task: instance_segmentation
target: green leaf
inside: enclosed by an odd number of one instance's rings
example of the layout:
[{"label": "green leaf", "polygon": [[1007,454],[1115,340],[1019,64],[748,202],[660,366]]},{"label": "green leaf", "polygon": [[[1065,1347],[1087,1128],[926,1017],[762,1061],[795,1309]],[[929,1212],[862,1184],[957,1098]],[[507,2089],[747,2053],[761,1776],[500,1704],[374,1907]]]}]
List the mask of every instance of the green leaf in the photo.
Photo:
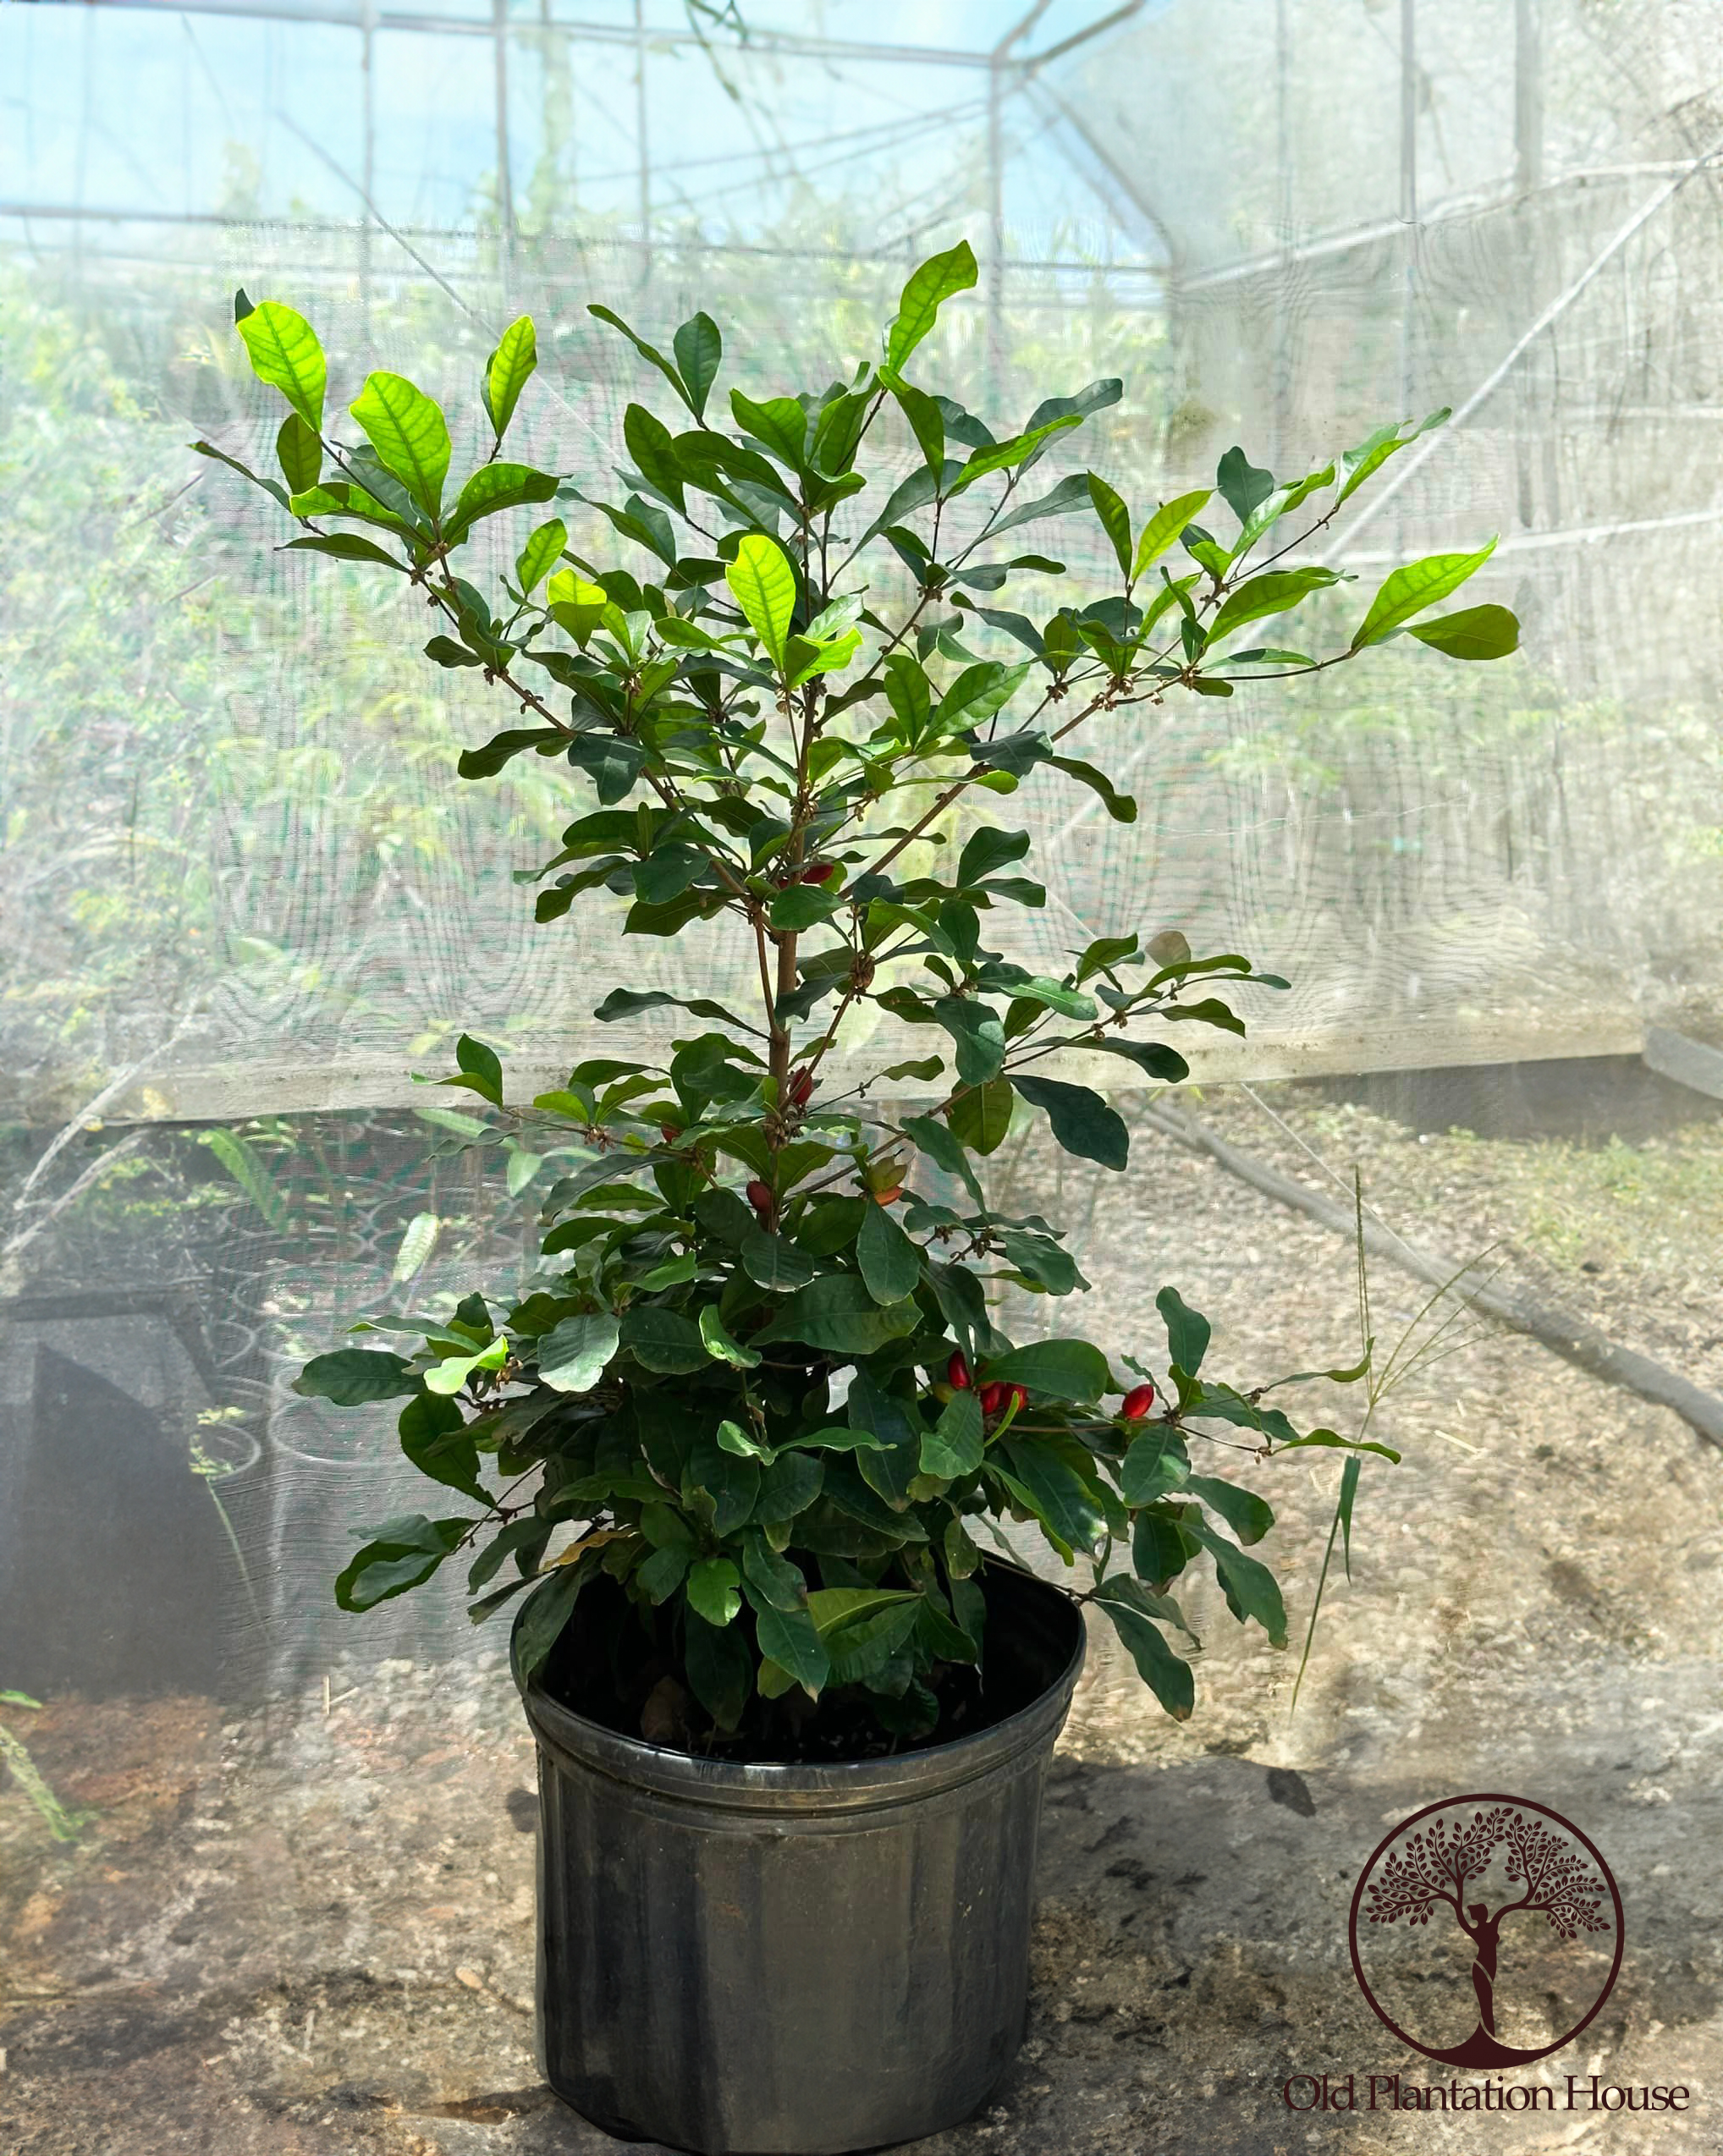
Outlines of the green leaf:
[{"label": "green leaf", "polygon": [[1318,1428],[1283,1442],[1275,1449],[1280,1450],[1305,1448],[1333,1449],[1354,1453],[1371,1453],[1399,1465],[1402,1456],[1398,1451],[1377,1442],[1347,1438],[1329,1429]]},{"label": "green leaf", "polygon": [[560,1393],[578,1394],[588,1392],[598,1381],[619,1346],[619,1323],[614,1312],[581,1313],[562,1320],[537,1343],[540,1381]]},{"label": "green leaf", "polygon": [[799,1290],[809,1284],[817,1276],[814,1262],[791,1240],[753,1225],[743,1239],[740,1251],[744,1268],[754,1283],[775,1293]]},{"label": "green leaf", "polygon": [[[508,729],[479,748],[463,751],[457,762],[457,774],[464,779],[476,779],[496,775],[516,756],[545,743],[559,743],[566,737],[553,729],[540,728]],[[448,640],[432,640],[435,644]]]},{"label": "green leaf", "polygon": [[1143,1432],[1129,1444],[1118,1471],[1119,1487],[1126,1505],[1133,1509],[1156,1503],[1183,1486],[1188,1474],[1188,1457],[1184,1443],[1175,1430],[1163,1423]]},{"label": "green leaf", "polygon": [[1188,1720],[1194,1708],[1194,1679],[1189,1664],[1173,1653],[1155,1624],[1142,1612],[1130,1590],[1134,1582],[1111,1581],[1097,1585],[1092,1598],[1105,1609],[1138,1671],[1165,1711],[1177,1721]]},{"label": "green leaf", "polygon": [[937,478],[943,475],[945,459],[944,417],[936,400],[889,369],[881,375],[910,424],[928,468]]},{"label": "green leaf", "polygon": [[707,998],[685,998],[663,991],[634,991],[619,988],[611,991],[592,1014],[599,1022],[611,1023],[655,1008],[672,1007],[687,1009],[692,1015],[707,1018],[731,1026],[742,1031],[757,1031],[720,1004]]},{"label": "green leaf", "polygon": [[251,1199],[267,1224],[279,1232],[288,1231],[290,1218],[288,1207],[261,1157],[251,1145],[235,1132],[217,1129],[201,1135],[200,1141],[216,1155],[228,1172]]},{"label": "green leaf", "polygon": [[663,1374],[686,1374],[706,1367],[710,1359],[702,1328],[680,1312],[663,1306],[647,1305],[630,1309],[620,1323],[620,1345],[647,1369]]},{"label": "green leaf", "polygon": [[318,339],[306,320],[292,309],[275,301],[265,301],[239,319],[236,325],[245,346],[256,378],[279,390],[313,434],[320,434],[327,377],[327,363]]},{"label": "green leaf", "polygon": [[703,419],[704,409],[721,362],[723,345],[719,327],[709,316],[700,311],[675,331],[672,343],[676,363],[687,393],[686,399],[696,419]]},{"label": "green leaf", "polygon": [[882,1306],[895,1305],[912,1293],[921,1279],[922,1262],[921,1251],[887,1208],[876,1204],[867,1205],[856,1240],[856,1256],[862,1279],[873,1301]]},{"label": "green leaf", "polygon": [[988,1361],[985,1375],[988,1380],[1021,1383],[1032,1389],[1068,1402],[1094,1403],[1109,1389],[1109,1374],[1105,1356],[1090,1343],[1076,1338],[1055,1338],[1018,1348]]},{"label": "green leaf", "polygon": [[685,1664],[691,1689],[722,1730],[733,1730],[740,1721],[754,1685],[753,1659],[740,1630],[731,1625],[714,1626],[691,1609],[685,1630]]},{"label": "green leaf", "polygon": [[805,459],[808,416],[801,403],[793,397],[778,397],[761,402],[750,398],[739,389],[731,390],[731,409],[738,426],[760,443],[768,453],[797,472],[802,470]]},{"label": "green leaf", "polygon": [[780,1453],[762,1472],[754,1515],[762,1523],[775,1524],[795,1518],[813,1504],[820,1494],[823,1480],[823,1464],[800,1450]]},{"label": "green leaf", "polygon": [[757,1367],[762,1358],[757,1350],[737,1342],[724,1326],[716,1304],[702,1306],[698,1317],[699,1334],[708,1355],[714,1360],[725,1361],[740,1369]]},{"label": "green leaf", "polygon": [[[1226,1481],[1209,1477],[1190,1476],[1183,1487],[1219,1515],[1236,1536],[1240,1543],[1248,1546],[1261,1541],[1274,1525],[1274,1514],[1265,1500]],[[1356,1460],[1347,1464],[1356,1466]]]},{"label": "green leaf", "polygon": [[753,1592],[753,1572],[749,1569],[750,1600],[755,1610],[757,1640],[762,1653],[791,1675],[812,1697],[817,1697],[830,1677],[832,1659],[806,1608],[785,1609]]},{"label": "green leaf", "polygon": [[1340,582],[1339,574],[1330,569],[1312,566],[1285,570],[1267,570],[1246,580],[1230,593],[1208,626],[1208,641],[1210,646],[1246,623],[1278,614],[1294,608],[1312,591]]},{"label": "green leaf", "polygon": [[306,423],[297,410],[290,410],[283,422],[277,437],[278,461],[291,494],[298,494],[317,487],[321,475],[322,458],[322,442],[316,430]]},{"label": "green leaf", "polygon": [[432,1521],[416,1514],[390,1521],[375,1540],[365,1545],[336,1578],[335,1598],[339,1609],[361,1613],[427,1581],[474,1522],[467,1518]]},{"label": "green leaf", "polygon": [[1252,512],[1274,492],[1274,484],[1271,472],[1251,465],[1241,447],[1235,446],[1222,455],[1217,470],[1217,488],[1242,526],[1248,525]]},{"label": "green leaf", "polygon": [[1406,634],[1453,658],[1467,661],[1489,661],[1508,655],[1519,649],[1520,623],[1512,611],[1497,605],[1486,604],[1436,619],[1434,622],[1409,625]]},{"label": "green leaf", "polygon": [[[481,466],[464,484],[449,519],[445,536],[454,545],[477,520],[520,506],[548,501],[557,493],[558,481],[554,476],[518,464],[498,462]],[[546,568],[553,565],[556,556],[553,555]]]},{"label": "green leaf", "polygon": [[1355,1454],[1345,1461],[1337,1505],[1337,1515],[1342,1530],[1345,1570],[1349,1582],[1351,1577],[1350,1565],[1350,1533],[1355,1499],[1362,1463]]},{"label": "green leaf", "polygon": [[530,317],[521,316],[509,325],[487,362],[482,388],[482,401],[498,443],[506,432],[520,395],[537,366],[535,326]]},{"label": "green leaf", "polygon": [[1213,489],[1202,489],[1183,495],[1158,509],[1140,536],[1131,574],[1133,584],[1178,539],[1181,532],[1209,500]]},{"label": "green leaf", "polygon": [[1121,575],[1129,578],[1131,573],[1131,521],[1127,507],[1113,487],[1093,471],[1087,476],[1089,492],[1098,516],[1117,557]]},{"label": "green leaf", "polygon": [[931,1117],[921,1116],[906,1119],[900,1127],[907,1136],[942,1169],[960,1178],[977,1206],[984,1206],[985,1197],[963,1146],[945,1125]]},{"label": "green leaf", "polygon": [[1069,514],[1092,507],[1085,473],[1069,473],[1049,493],[1004,514],[988,524],[989,535],[994,539],[1016,525],[1041,518]]},{"label": "green leaf", "polygon": [[1112,820],[1128,824],[1136,822],[1139,809],[1134,797],[1119,793],[1105,773],[1091,762],[1071,757],[1054,756],[1048,759],[1051,766],[1098,794]]},{"label": "green leaf", "polygon": [[1333,505],[1335,511],[1390,457],[1409,445],[1426,432],[1445,422],[1451,414],[1446,406],[1428,416],[1408,434],[1401,435],[1399,423],[1379,427],[1359,446],[1345,453],[1342,463],[1348,474]]},{"label": "green leaf", "polygon": [[642,357],[658,370],[697,420],[702,415],[677,368],[654,347],[647,343],[625,322],[608,307],[589,302],[587,311],[618,331],[631,343]]},{"label": "green leaf", "polygon": [[708,1624],[720,1627],[730,1624],[740,1608],[740,1575],[736,1566],[725,1558],[711,1558],[693,1564],[687,1575],[685,1592],[689,1603]]},{"label": "green leaf", "polygon": [[1476,553],[1435,555],[1395,569],[1384,580],[1348,647],[1355,652],[1384,641],[1424,609],[1449,596],[1488,561],[1497,543],[1494,538]]},{"label": "green leaf", "polygon": [[985,1452],[984,1426],[979,1405],[972,1389],[957,1392],[944,1406],[934,1428],[922,1434],[918,1464],[923,1473],[954,1481],[975,1471],[982,1464]]},{"label": "green leaf", "polygon": [[456,1042],[456,1059],[459,1075],[437,1081],[441,1084],[462,1086],[478,1093],[493,1105],[502,1105],[502,1070],[500,1059],[493,1049],[464,1032]]},{"label": "green leaf", "polygon": [[339,1350],[310,1359],[293,1382],[291,1389],[303,1396],[325,1398],[340,1406],[353,1406],[416,1393],[421,1389],[421,1380],[410,1373],[405,1360],[392,1353],[353,1348]]},{"label": "green leaf", "polygon": [[761,1343],[789,1339],[848,1356],[867,1355],[917,1330],[920,1313],[911,1299],[882,1307],[876,1303],[865,1282],[854,1273],[833,1273],[821,1276],[789,1296],[769,1324],[756,1336]]},{"label": "green leaf", "polygon": [[1167,1285],[1159,1291],[1155,1303],[1168,1333],[1170,1361],[1189,1377],[1196,1378],[1208,1350],[1212,1331],[1208,1319],[1188,1306],[1174,1287]]},{"label": "green leaf", "polygon": [[1011,1081],[1022,1098],[1047,1113],[1056,1141],[1065,1151],[1077,1157],[1093,1159],[1112,1170],[1121,1171],[1128,1165],[1129,1133],[1122,1118],[1096,1093],[1085,1086],[1019,1075]]},{"label": "green leaf", "polygon": [[960,240],[954,247],[924,261],[907,279],[886,338],[885,365],[893,371],[900,371],[906,361],[932,329],[941,305],[950,296],[976,285],[977,274],[974,256],[966,240]]},{"label": "green leaf", "polygon": [[960,1093],[947,1109],[947,1119],[954,1136],[970,1151],[984,1157],[994,1152],[1008,1134],[1013,1110],[1014,1093],[1010,1080],[1001,1077]]},{"label": "green leaf", "polygon": [[739,606],[779,670],[783,669],[786,642],[796,600],[795,574],[786,555],[773,540],[760,533],[749,533],[740,540],[735,559],[726,570],[726,581]]},{"label": "green leaf", "polygon": [[511,1639],[511,1665],[517,1686],[523,1686],[545,1661],[570,1620],[575,1601],[594,1568],[584,1558],[575,1564],[558,1566],[534,1589],[516,1615]]},{"label": "green leaf", "polygon": [[1187,1509],[1182,1525],[1209,1554],[1230,1607],[1241,1621],[1252,1618],[1263,1626],[1274,1647],[1284,1647],[1286,1643],[1286,1618],[1280,1591],[1270,1571],[1258,1561],[1246,1555]]},{"label": "green leaf", "polygon": [[317,552],[338,559],[375,562],[407,574],[404,563],[383,547],[357,534],[341,532],[302,536],[286,542],[288,549]]},{"label": "green leaf", "polygon": [[1030,1439],[1007,1438],[1002,1449],[1020,1485],[1030,1493],[1038,1518],[1059,1543],[1073,1550],[1093,1551],[1106,1525],[1104,1516],[1090,1490],[1073,1467],[1051,1449]]},{"label": "green leaf", "polygon": [[[1049,437],[1082,423],[1078,416],[1071,414],[1049,421],[1007,441],[977,449],[965,463],[948,492],[958,494],[979,480],[1001,470],[1015,468],[1037,454]],[[995,534],[1002,526],[991,527]]]},{"label": "green leaf", "polygon": [[1198,1543],[1175,1515],[1157,1505],[1137,1512],[1132,1532],[1132,1561],[1138,1576],[1146,1581],[1162,1583],[1180,1575],[1197,1553]]},{"label": "green leaf", "polygon": [[530,596],[539,583],[555,568],[567,543],[567,528],[560,519],[553,519],[534,530],[517,558],[516,571],[522,596]]},{"label": "green leaf", "polygon": [[436,404],[408,379],[388,372],[373,371],[350,410],[385,466],[433,519],[438,514],[450,457],[449,437],[443,414]]},{"label": "green leaf", "polygon": [[991,1006],[973,998],[951,996],[940,998],[933,1007],[936,1020],[949,1032],[955,1044],[955,1059],[959,1077],[966,1085],[982,1085],[999,1075],[1005,1061],[1005,1044],[1001,1019]]},{"label": "green leaf", "polygon": [[421,1473],[482,1502],[489,1501],[478,1477],[478,1454],[462,1411],[454,1401],[427,1392],[409,1401],[398,1419],[398,1431],[404,1455]]}]

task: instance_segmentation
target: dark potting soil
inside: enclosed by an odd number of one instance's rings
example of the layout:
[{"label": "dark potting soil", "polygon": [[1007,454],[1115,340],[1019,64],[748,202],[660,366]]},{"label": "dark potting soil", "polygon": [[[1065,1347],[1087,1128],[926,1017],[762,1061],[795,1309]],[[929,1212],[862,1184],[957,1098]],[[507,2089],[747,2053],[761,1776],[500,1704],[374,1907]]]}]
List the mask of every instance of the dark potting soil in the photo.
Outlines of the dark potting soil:
[{"label": "dark potting soil", "polygon": [[752,1697],[735,1732],[718,1730],[686,1685],[666,1613],[638,1611],[615,1582],[600,1578],[586,1590],[540,1674],[544,1688],[560,1705],[609,1730],[672,1750],[748,1763],[835,1764],[902,1756],[978,1734],[1031,1706],[1060,1675],[1070,1651],[1049,1642],[1045,1622],[1022,1624],[1021,1574],[989,1564],[979,1576],[988,1605],[982,1669],[954,1663],[939,1664],[923,1680],[939,1704],[938,1722],[919,1735],[894,1734],[882,1729],[874,1710],[878,1697],[859,1686],[830,1689],[815,1703],[800,1688],[776,1701]]}]

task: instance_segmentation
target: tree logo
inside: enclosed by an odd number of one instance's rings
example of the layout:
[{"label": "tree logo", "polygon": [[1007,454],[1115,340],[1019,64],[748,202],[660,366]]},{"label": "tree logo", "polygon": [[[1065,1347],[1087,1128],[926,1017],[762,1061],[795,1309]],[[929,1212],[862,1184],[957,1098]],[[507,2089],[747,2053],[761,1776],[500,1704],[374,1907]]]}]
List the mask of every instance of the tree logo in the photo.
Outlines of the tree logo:
[{"label": "tree logo", "polygon": [[1600,1851],[1577,1826],[1544,1807],[1512,1796],[1482,1795],[1450,1798],[1416,1812],[1393,1828],[1365,1866],[1352,1898],[1348,1931],[1353,1968],[1368,2002],[1392,2033],[1434,2060],[1465,2068],[1519,2065],[1556,2050],[1576,2037],[1599,2011],[1618,1977],[1625,1940],[1621,1897]]}]

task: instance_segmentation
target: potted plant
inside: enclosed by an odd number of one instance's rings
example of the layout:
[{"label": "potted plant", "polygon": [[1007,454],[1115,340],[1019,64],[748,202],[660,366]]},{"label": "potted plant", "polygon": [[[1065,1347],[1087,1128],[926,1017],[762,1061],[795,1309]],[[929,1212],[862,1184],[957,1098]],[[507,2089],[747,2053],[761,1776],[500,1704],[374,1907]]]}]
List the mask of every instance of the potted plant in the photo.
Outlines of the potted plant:
[{"label": "potted plant", "polygon": [[[398,1345],[346,1345],[308,1363],[297,1389],[344,1406],[399,1398],[402,1448],[445,1496],[441,1510],[370,1528],[336,1592],[361,1611],[464,1564],[475,1620],[515,1602],[512,1660],[542,1756],[540,2036],[552,2085],[603,2126],[702,2151],[839,2152],[922,2136],[972,2111],[1007,2065],[1021,2034],[1040,1779],[1082,1662],[1082,1604],[1104,1611],[1164,1708],[1188,1716],[1194,1691],[1175,1583],[1192,1564],[1212,1566],[1233,1615],[1285,1643],[1282,1595],[1258,1557],[1270,1505],[1214,1465],[1319,1445],[1348,1449],[1346,1505],[1366,1439],[1313,1428],[1208,1368],[1208,1323],[1168,1287],[1156,1372],[1066,1330],[1008,1338],[994,1306],[1001,1284],[1058,1299],[1087,1286],[1054,1224],[996,1209],[977,1170],[1017,1118],[1044,1116],[1067,1152],[1125,1171],[1127,1125],[1069,1062],[1131,1084],[1183,1078],[1174,1026],[1244,1026],[1216,988],[1285,983],[1122,917],[1052,976],[1006,955],[1012,910],[1043,905],[1010,800],[1025,785],[1076,782],[1127,822],[1136,807],[1078,748],[1120,709],[1335,667],[1402,633],[1459,659],[1513,650],[1514,617],[1494,605],[1428,619],[1491,548],[1397,568],[1323,657],[1290,648],[1281,617],[1346,580],[1308,551],[1340,507],[1414,436],[1395,427],[1289,484],[1228,452],[1216,482],[1137,515],[1097,474],[1035,481],[1050,448],[1121,393],[1116,380],[1049,399],[1005,435],[910,374],[942,303],[976,279],[961,243],[910,277],[879,357],[825,390],[713,402],[722,337],[702,312],[659,350],[602,307],[667,397],[628,407],[620,498],[599,500],[502,454],[536,357],[532,322],[515,322],[486,364],[475,468],[454,491],[444,414],[407,379],[372,372],[338,429],[326,425],[324,355],[299,313],[238,297],[238,327],[256,374],[285,396],[276,481],[248,471],[303,527],[291,546],[384,569],[437,618],[427,656],[494,685],[510,720],[459,767],[480,779],[523,754],[566,759],[579,783],[536,908],[549,934],[592,916],[636,938],[648,983],[655,939],[714,923],[712,995],[618,989],[593,1014],[607,1024],[674,1009],[682,1027],[664,1053],[592,1057],[526,1110],[508,1108],[498,1053],[463,1035],[452,1077],[499,1113],[551,1121],[586,1155],[547,1196],[540,1269],[512,1293],[482,1283],[449,1311],[361,1322]],[[1005,584],[1064,574],[1016,535],[1070,515],[1097,517],[1118,564],[1108,589],[1024,614],[999,603]],[[1080,1590],[1051,1587],[985,1546],[1007,1517],[1088,1569]],[[556,499],[581,525],[548,514],[494,575],[457,565],[492,519]],[[911,1048],[839,1064],[839,1044],[902,1027]]]}]

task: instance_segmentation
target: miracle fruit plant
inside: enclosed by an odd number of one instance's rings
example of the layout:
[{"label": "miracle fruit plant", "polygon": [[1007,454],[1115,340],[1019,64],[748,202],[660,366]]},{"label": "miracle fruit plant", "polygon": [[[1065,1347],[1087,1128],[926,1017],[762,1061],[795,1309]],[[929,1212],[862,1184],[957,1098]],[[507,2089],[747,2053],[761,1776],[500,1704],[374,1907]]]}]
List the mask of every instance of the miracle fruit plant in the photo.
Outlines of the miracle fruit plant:
[{"label": "miracle fruit plant", "polygon": [[[1214,489],[1236,530],[1212,534],[1204,487],[1136,520],[1104,478],[1077,471],[1038,495],[1027,481],[1053,443],[1121,395],[1117,380],[1048,399],[1005,437],[906,373],[944,300],[976,281],[962,244],[911,276],[878,361],[823,390],[729,400],[733,429],[707,418],[722,338],[702,312],[659,351],[600,306],[683,408],[671,421],[630,405],[620,502],[597,499],[500,453],[536,356],[531,320],[509,327],[484,371],[482,459],[449,501],[450,434],[442,410],[407,379],[374,371],[351,406],[356,446],[325,428],[325,355],[295,311],[237,300],[238,326],[257,375],[285,395],[278,482],[245,471],[302,525],[291,545],[399,573],[441,619],[428,657],[482,674],[519,717],[459,767],[476,779],[525,752],[564,756],[597,792],[547,867],[536,918],[553,923],[591,893],[627,897],[625,934],[669,938],[696,920],[733,923],[759,989],[751,1016],[710,998],[618,989],[595,1012],[606,1023],[673,1004],[699,1022],[660,1064],[588,1059],[532,1106],[586,1148],[546,1201],[542,1268],[512,1303],[471,1292],[449,1317],[377,1317],[354,1328],[406,1335],[410,1353],[351,1346],[311,1360],[297,1389],[347,1406],[399,1397],[405,1453],[463,1505],[377,1526],[338,1582],[343,1608],[366,1609],[464,1557],[475,1620],[530,1590],[515,1631],[517,1676],[541,1664],[589,1581],[609,1576],[610,1651],[663,1672],[642,1724],[693,1745],[800,1756],[840,1722],[873,1745],[953,1729],[984,1647],[977,1532],[1008,1514],[1094,1569],[1090,1588],[1166,1710],[1190,1713],[1193,1675],[1167,1636],[1190,1632],[1170,1587],[1193,1561],[1211,1562],[1233,1614],[1285,1642],[1281,1592],[1253,1555],[1274,1517],[1261,1497],[1192,1463],[1197,1438],[1263,1459],[1307,1445],[1348,1450],[1346,1502],[1366,1440],[1295,1426],[1283,1410],[1205,1372],[1209,1323],[1164,1288],[1167,1362],[1159,1380],[1127,1356],[1128,1390],[1084,1338],[1012,1341],[989,1313],[990,1283],[1060,1297],[1087,1285],[1047,1220],[995,1212],[972,1163],[999,1147],[1021,1099],[1068,1152],[1123,1171],[1127,1126],[1098,1092],[1043,1071],[1055,1053],[1102,1053],[1160,1083],[1187,1074],[1158,1033],[1175,1021],[1245,1031],[1213,984],[1286,985],[1234,954],[1193,957],[1183,936],[1116,927],[1049,978],[992,947],[1001,910],[1043,905],[1025,831],[955,822],[959,807],[1061,773],[1129,822],[1136,806],[1069,745],[1121,708],[1333,668],[1403,632],[1455,658],[1489,659],[1516,648],[1515,618],[1495,605],[1420,620],[1487,560],[1490,547],[1395,569],[1342,647],[1322,657],[1239,636],[1345,580],[1305,547],[1412,434],[1386,426],[1335,464],[1285,483],[1229,450]],[[1009,579],[1063,575],[1060,563],[995,547],[1008,532],[1075,514],[1096,515],[1118,564],[1111,589],[1036,619],[994,602]],[[830,1085],[828,1059],[867,1005],[940,1047],[880,1074],[944,1089],[924,1112],[893,1115]],[[633,569],[586,559],[556,516],[539,525],[488,593],[454,566],[482,520],[553,498],[596,512],[632,550]],[[463,1036],[454,1084],[504,1108],[498,1054]],[[860,464],[888,431],[914,467],[894,487]],[[1285,539],[1293,513],[1327,496],[1309,528]]]}]

